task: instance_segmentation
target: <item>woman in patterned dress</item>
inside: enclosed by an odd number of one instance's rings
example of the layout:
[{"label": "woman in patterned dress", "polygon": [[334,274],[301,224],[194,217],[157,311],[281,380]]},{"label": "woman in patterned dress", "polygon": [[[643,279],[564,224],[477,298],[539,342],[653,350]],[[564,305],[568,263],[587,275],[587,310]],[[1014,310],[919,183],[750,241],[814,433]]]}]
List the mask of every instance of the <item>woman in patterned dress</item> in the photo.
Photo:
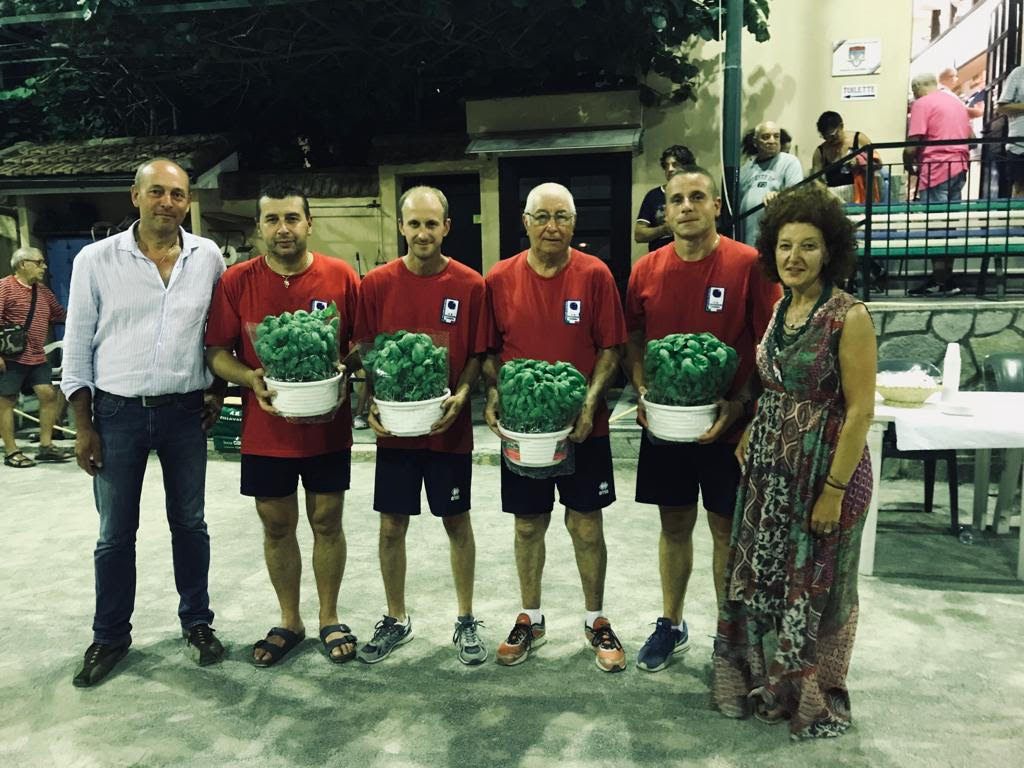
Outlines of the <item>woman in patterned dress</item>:
[{"label": "woman in patterned dress", "polygon": [[815,184],[783,193],[765,210],[757,243],[763,267],[786,288],[755,356],[762,389],[755,416],[735,452],[744,470],[737,498],[725,601],[721,607],[713,669],[713,700],[723,714],[741,719],[752,709],[759,719],[771,723],[789,720],[792,738],[837,737],[850,726],[851,716],[846,680],[858,616],[857,575],[861,534],[873,484],[865,438],[873,415],[876,344],[872,322],[865,305],[837,287],[850,273],[856,258],[856,238],[839,200]]}]

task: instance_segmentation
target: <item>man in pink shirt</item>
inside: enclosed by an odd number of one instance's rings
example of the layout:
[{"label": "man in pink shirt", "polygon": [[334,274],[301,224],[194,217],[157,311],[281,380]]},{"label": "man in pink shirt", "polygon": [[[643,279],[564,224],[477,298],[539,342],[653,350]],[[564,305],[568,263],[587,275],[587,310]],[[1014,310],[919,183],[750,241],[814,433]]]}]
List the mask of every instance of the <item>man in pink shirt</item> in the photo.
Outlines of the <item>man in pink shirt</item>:
[{"label": "man in pink shirt", "polygon": [[[915,99],[911,107],[908,134],[908,141],[963,139],[973,138],[968,112],[963,104],[940,90],[935,75],[930,73],[914,76],[911,85]],[[966,180],[969,152],[967,144],[938,146],[908,147],[904,149],[904,163],[908,170],[918,174],[918,189],[921,202],[929,204],[944,204],[960,202],[962,189]],[[927,282],[908,292],[912,295],[956,295],[961,292],[952,279],[952,256],[947,255],[933,260],[933,275]]]}]

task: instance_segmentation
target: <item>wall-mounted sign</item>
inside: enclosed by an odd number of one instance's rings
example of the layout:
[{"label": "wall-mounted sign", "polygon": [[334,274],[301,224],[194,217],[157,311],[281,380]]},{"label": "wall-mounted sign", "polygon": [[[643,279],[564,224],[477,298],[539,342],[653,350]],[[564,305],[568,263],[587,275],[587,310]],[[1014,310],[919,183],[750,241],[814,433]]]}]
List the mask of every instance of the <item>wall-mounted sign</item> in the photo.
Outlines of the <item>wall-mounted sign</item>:
[{"label": "wall-mounted sign", "polygon": [[841,100],[856,100],[875,99],[878,97],[877,86],[872,83],[867,85],[843,85],[841,88]]},{"label": "wall-mounted sign", "polygon": [[881,62],[881,40],[877,38],[859,39],[841,40],[833,42],[832,69],[832,76],[836,77],[845,76],[856,76],[879,73]]}]

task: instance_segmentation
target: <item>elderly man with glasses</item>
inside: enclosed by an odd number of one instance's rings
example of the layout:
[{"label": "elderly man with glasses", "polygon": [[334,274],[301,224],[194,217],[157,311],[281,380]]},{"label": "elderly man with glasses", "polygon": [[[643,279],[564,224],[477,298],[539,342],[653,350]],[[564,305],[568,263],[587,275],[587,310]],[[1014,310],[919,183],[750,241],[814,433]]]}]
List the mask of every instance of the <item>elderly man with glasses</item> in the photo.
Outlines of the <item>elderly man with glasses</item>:
[{"label": "elderly man with glasses", "polygon": [[487,385],[486,422],[498,434],[499,408],[497,382],[499,365],[518,358],[571,362],[588,380],[585,404],[568,438],[576,444],[573,474],[543,479],[520,476],[501,464],[501,495],[503,511],[515,515],[515,556],[523,607],[506,641],[498,648],[497,663],[510,666],[525,661],[531,650],[545,642],[545,624],[540,605],[545,543],[557,486],[560,501],[565,507],[565,524],[571,537],[584,594],[586,611],[584,633],[600,670],[611,672],[625,668],[625,654],[602,608],[607,555],[602,527],[602,510],[616,499],[604,392],[613,375],[626,337],[623,313],[612,273],[601,260],[571,247],[576,215],[572,194],[562,185],[545,182],[528,194],[523,220],[530,243],[529,249],[494,266],[485,279],[493,322],[488,357],[483,367]]},{"label": "elderly man with glasses", "polygon": [[[24,343],[22,351],[0,358],[0,432],[5,448],[4,464],[9,467],[24,468],[35,466],[36,462],[63,462],[74,456],[74,450],[52,445],[53,428],[62,404],[60,394],[51,383],[52,371],[43,349],[50,324],[64,322],[66,313],[53,292],[42,282],[46,273],[46,263],[42,253],[37,248],[23,247],[15,251],[11,259],[13,274],[0,280],[0,328],[16,324],[24,327]],[[39,400],[40,446],[34,462],[18,448],[15,437],[13,410],[20,392],[30,388]]]}]

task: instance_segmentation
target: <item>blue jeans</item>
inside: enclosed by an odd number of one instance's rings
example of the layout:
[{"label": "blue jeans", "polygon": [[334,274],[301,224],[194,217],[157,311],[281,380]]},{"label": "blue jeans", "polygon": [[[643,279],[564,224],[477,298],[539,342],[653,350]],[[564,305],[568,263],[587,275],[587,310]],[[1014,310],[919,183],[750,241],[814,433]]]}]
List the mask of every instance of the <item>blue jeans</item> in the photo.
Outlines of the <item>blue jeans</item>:
[{"label": "blue jeans", "polygon": [[921,201],[925,203],[949,203],[962,202],[962,191],[966,178],[966,171],[961,172],[934,186],[921,191]]},{"label": "blue jeans", "polygon": [[94,400],[94,423],[100,438],[103,466],[93,480],[95,501],[100,520],[100,531],[94,555],[96,606],[93,626],[94,642],[115,645],[129,642],[136,587],[136,534],[139,524],[139,504],[149,451],[156,450],[162,469],[166,511],[171,534],[175,584],[180,597],[178,614],[183,629],[213,622],[213,613],[209,610],[208,581],[210,546],[204,515],[204,505],[207,444],[201,427],[202,391],[180,396],[173,402],[151,409],[129,400],[97,391]]}]

